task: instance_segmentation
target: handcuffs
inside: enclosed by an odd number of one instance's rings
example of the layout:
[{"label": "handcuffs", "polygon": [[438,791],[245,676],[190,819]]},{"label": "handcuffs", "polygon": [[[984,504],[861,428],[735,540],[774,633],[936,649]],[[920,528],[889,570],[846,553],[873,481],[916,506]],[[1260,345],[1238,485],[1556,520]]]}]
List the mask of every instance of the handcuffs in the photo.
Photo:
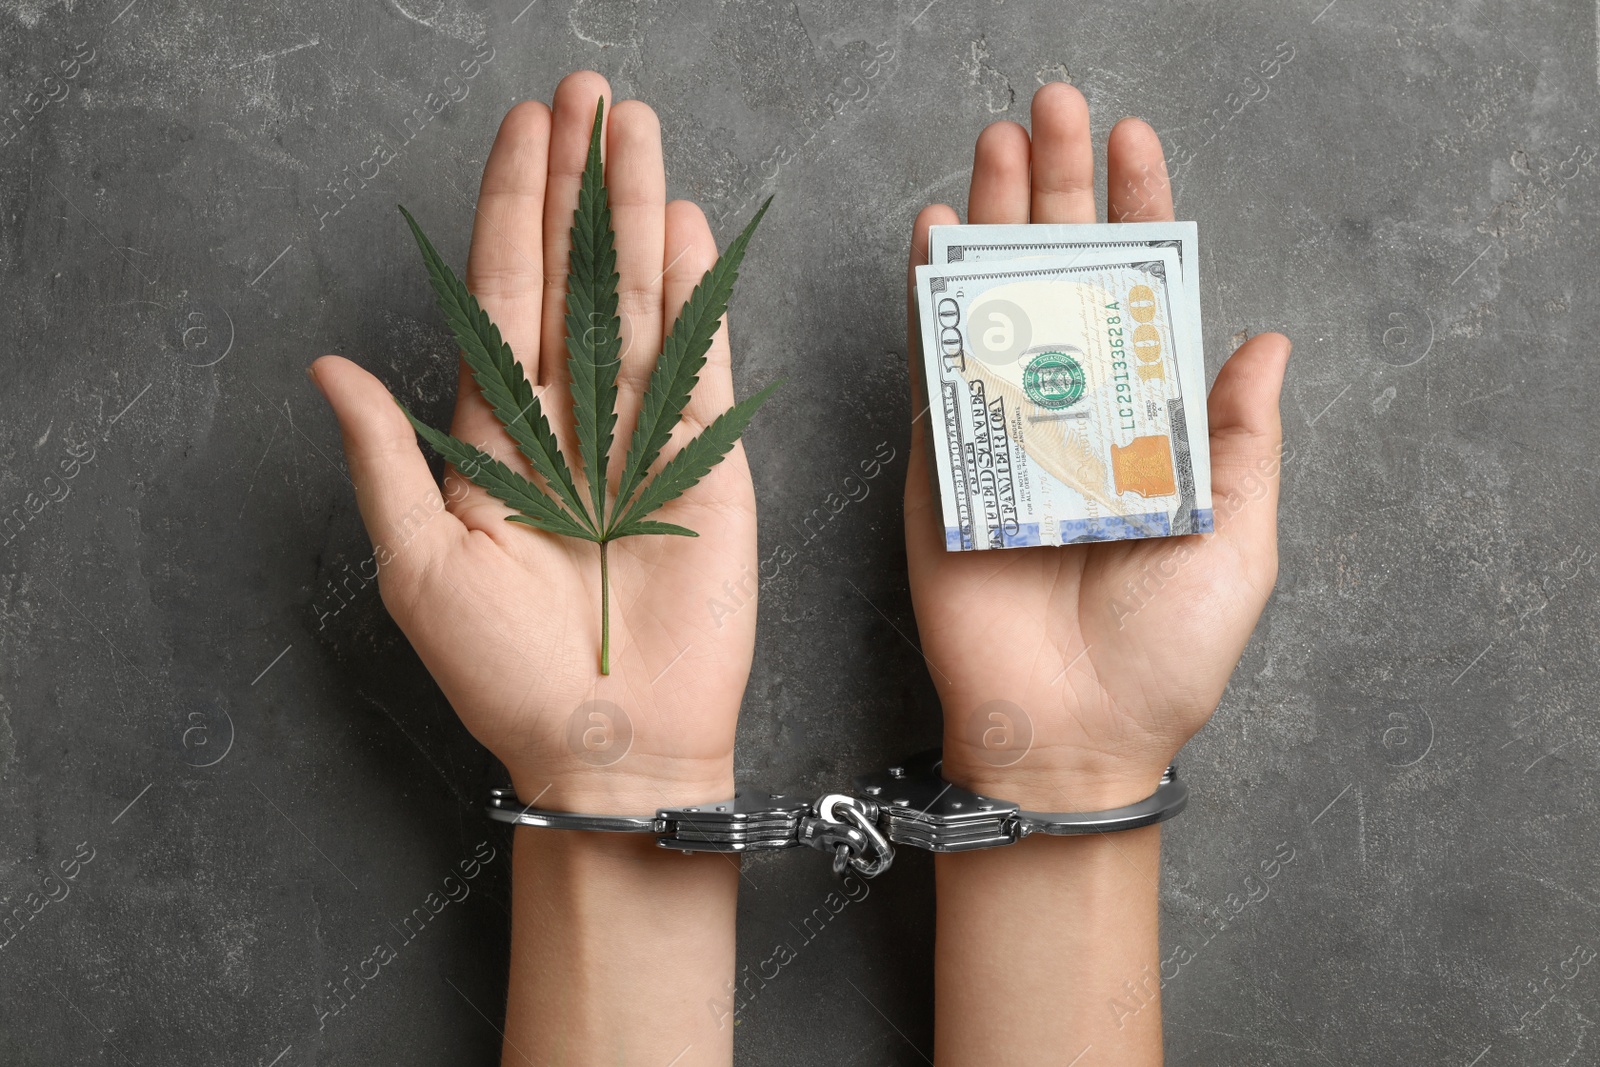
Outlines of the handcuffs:
[{"label": "handcuffs", "polygon": [[1016,803],[980,795],[943,780],[940,750],[925,751],[897,766],[855,777],[855,793],[827,793],[813,801],[740,787],[729,801],[661,809],[653,816],[594,815],[546,810],[523,805],[511,789],[492,789],[487,814],[496,821],[551,829],[654,834],[658,846],[683,852],[743,853],[808,846],[832,854],[834,873],[842,877],[850,870],[870,879],[890,869],[897,844],[945,854],[1013,844],[1034,833],[1074,835],[1130,830],[1162,822],[1179,814],[1188,802],[1188,786],[1177,777],[1176,763],[1166,769],[1154,794],[1135,804],[1099,812],[1049,813],[1024,810]]}]

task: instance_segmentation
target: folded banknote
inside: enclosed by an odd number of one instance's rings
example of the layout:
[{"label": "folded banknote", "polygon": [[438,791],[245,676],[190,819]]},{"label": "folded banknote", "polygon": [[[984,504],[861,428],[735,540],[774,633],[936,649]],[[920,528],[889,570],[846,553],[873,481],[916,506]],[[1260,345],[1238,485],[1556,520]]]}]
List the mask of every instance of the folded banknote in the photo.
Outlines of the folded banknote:
[{"label": "folded banknote", "polygon": [[1118,226],[998,226],[936,227],[932,234],[930,262],[915,272],[928,400],[932,475],[944,520],[947,547],[957,551],[1210,532],[1212,520],[1204,402],[1204,364],[1198,336],[1194,227],[1191,223]]}]

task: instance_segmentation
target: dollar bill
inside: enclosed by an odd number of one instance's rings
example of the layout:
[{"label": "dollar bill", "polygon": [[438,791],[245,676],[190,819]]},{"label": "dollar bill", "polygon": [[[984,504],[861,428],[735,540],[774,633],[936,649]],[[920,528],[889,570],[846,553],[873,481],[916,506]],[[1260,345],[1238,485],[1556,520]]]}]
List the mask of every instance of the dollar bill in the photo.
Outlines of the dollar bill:
[{"label": "dollar bill", "polygon": [[1188,390],[1181,369],[1191,350],[1179,252],[1167,246],[1086,250],[1020,259],[919,265],[916,276],[934,477],[949,550],[990,549],[1205,532],[1212,526],[1209,496],[1200,498],[1189,411],[1204,402]]},{"label": "dollar bill", "polygon": [[1185,352],[1178,365],[1186,396],[1197,400],[1187,411],[1198,498],[1204,508],[1211,508],[1209,437],[1204,401],[1206,384],[1199,282],[1197,224],[1192,221],[1104,224],[986,224],[931,227],[929,264],[982,263],[1044,256],[1059,257],[1112,249],[1169,248],[1179,255],[1182,292],[1188,323],[1187,336],[1178,339]]}]

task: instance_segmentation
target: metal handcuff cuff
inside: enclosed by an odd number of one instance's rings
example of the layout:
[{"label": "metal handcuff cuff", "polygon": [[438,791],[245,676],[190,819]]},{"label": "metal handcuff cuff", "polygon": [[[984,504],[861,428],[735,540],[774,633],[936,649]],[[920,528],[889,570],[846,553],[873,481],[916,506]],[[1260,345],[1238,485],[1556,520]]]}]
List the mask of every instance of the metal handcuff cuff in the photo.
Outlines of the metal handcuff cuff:
[{"label": "metal handcuff cuff", "polygon": [[1177,778],[1176,764],[1168,766],[1152,796],[1129,806],[1086,813],[1045,813],[1024,810],[1014,803],[977,794],[942,780],[940,750],[930,750],[888,769],[856,777],[858,794],[828,793],[813,801],[739,788],[730,801],[658,810],[653,817],[578,814],[525,807],[510,789],[492,789],[487,814],[498,821],[541,828],[654,834],[658,846],[685,852],[741,853],[807,846],[832,854],[835,874],[842,876],[851,870],[870,879],[890,869],[896,844],[947,853],[1011,845],[1034,833],[1076,835],[1134,829],[1165,821],[1182,812],[1188,800],[1188,786]]}]

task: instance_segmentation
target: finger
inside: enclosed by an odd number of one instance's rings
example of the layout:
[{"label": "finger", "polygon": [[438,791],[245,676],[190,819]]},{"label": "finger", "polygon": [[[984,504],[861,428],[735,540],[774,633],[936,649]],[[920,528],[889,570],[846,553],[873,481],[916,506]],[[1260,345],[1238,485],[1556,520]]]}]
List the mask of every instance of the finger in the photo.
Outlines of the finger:
[{"label": "finger", "polygon": [[663,258],[666,201],[664,168],[660,127],[655,111],[640,100],[620,101],[607,118],[606,178],[616,246],[621,344],[619,378],[623,398],[642,396],[662,340]]},{"label": "finger", "polygon": [[[340,426],[344,449],[363,521],[374,549],[388,599],[396,585],[402,590],[442,555],[465,529],[448,509],[419,447],[415,432],[387,389],[374,376],[355,364],[338,356],[324,356],[311,366],[311,377],[328,401]],[[446,482],[452,494],[466,484],[454,473]]]},{"label": "finger", "polygon": [[1080,91],[1070,85],[1056,81],[1039,89],[1032,101],[1031,218],[1034,223],[1093,223],[1095,219],[1094,182],[1094,156],[1091,142],[1088,105]]},{"label": "finger", "polygon": [[1234,545],[1248,565],[1257,569],[1263,587],[1269,586],[1276,573],[1276,516],[1282,449],[1282,434],[1279,406],[1282,382],[1292,346],[1287,336],[1270,332],[1250,339],[1230,357],[1215,381],[1208,400],[1213,506],[1217,535]]},{"label": "finger", "polygon": [[[539,382],[540,327],[544,297],[543,213],[551,122],[550,110],[540,101],[528,101],[512,107],[503,120],[486,163],[480,187],[465,283],[498,327],[531,381]],[[452,433],[466,440],[480,444],[497,438],[501,428],[463,361]]]},{"label": "finger", "polygon": [[1030,203],[1029,181],[1030,147],[1027,132],[1016,122],[1003,121],[991,124],[980,133],[975,148],[968,207],[968,222],[976,224],[1005,223],[1028,223]]},{"label": "finger", "polygon": [[570,234],[598,100],[604,97],[609,109],[610,89],[604,77],[591,71],[577,71],[561,79],[554,96],[543,224],[545,282],[540,355],[540,381],[557,386],[562,397],[567,387],[565,305]]},{"label": "finger", "polygon": [[1129,222],[1171,221],[1174,215],[1170,184],[1159,137],[1147,123],[1135,118],[1125,118],[1114,127],[1108,139],[1107,186],[1108,220],[1116,223]]},{"label": "finger", "polygon": [[908,367],[913,416],[904,503],[908,553],[943,553],[940,532],[943,525],[942,517],[935,522],[928,466],[928,426],[933,414],[928,401],[920,339],[921,335],[915,283],[916,266],[927,263],[930,227],[938,225],[955,225],[960,219],[950,207],[941,204],[924,207],[914,222],[907,282],[908,346]]},{"label": "finger", "polygon": [[[659,267],[663,281],[663,304],[666,320],[674,322],[682,307],[718,256],[716,243],[704,214],[694,202],[676,199],[665,207],[664,263]],[[685,409],[685,417],[697,427],[706,425],[735,402],[726,314],[707,353],[707,360]]]}]

